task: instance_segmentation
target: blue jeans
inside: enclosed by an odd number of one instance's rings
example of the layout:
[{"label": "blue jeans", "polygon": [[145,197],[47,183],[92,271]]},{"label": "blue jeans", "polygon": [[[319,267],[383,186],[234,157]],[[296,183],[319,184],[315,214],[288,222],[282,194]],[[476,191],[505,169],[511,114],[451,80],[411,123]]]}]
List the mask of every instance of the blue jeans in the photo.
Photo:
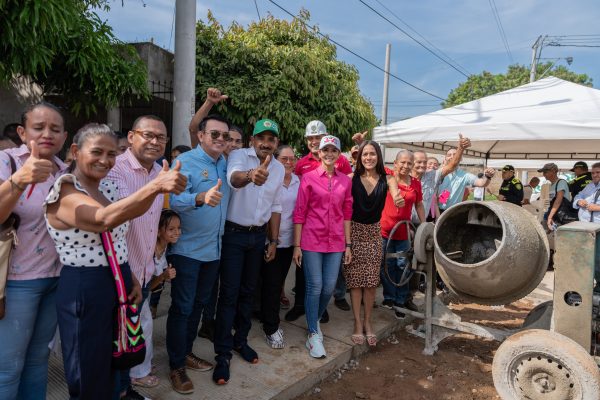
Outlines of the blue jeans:
[{"label": "blue jeans", "polygon": [[49,350],[48,346],[56,331],[57,321],[55,300],[58,278],[43,278],[28,280],[8,280],[6,286],[6,315],[0,322],[0,399],[45,399],[46,395]]},{"label": "blue jeans", "polygon": [[[347,290],[346,283],[343,273],[343,267],[340,266],[340,270],[337,278],[336,285],[334,291],[333,296],[335,300],[340,300],[345,299],[346,291]],[[342,260],[343,262],[343,257]]]},{"label": "blue jeans", "polygon": [[[384,300],[390,300],[398,304],[404,304],[409,298],[410,290],[408,281],[404,286],[396,287],[386,276],[383,263],[382,264],[380,274],[383,290]],[[383,261],[383,262],[387,262],[389,275],[396,283],[399,282],[405,267],[408,263],[407,258],[391,258]],[[410,245],[410,240],[395,240],[391,239],[387,251],[391,253],[399,252],[408,250]],[[385,256],[386,247],[388,239],[383,238],[383,250]],[[408,276],[412,276],[412,271]]]},{"label": "blue jeans", "polygon": [[192,352],[193,345],[197,332],[203,309],[208,302],[219,271],[219,260],[205,262],[180,255],[172,255],[167,258],[176,270],[176,276],[171,282],[171,297],[172,301],[168,314],[166,329],[166,342],[170,368],[174,370],[185,366],[185,357]]},{"label": "blue jeans", "polygon": [[306,283],[305,306],[306,317],[309,333],[317,333],[317,324],[325,310],[332,296],[339,273],[343,252],[329,253],[322,253],[302,250],[302,262]]},{"label": "blue jeans", "polygon": [[[223,241],[221,259],[220,284],[217,310],[216,327],[214,341],[214,346],[217,361],[223,359],[230,360],[232,349],[247,345],[247,337],[251,327],[251,321],[256,287],[264,255],[266,232],[242,232],[229,230],[226,226]],[[230,332],[235,328],[235,336]]]}]

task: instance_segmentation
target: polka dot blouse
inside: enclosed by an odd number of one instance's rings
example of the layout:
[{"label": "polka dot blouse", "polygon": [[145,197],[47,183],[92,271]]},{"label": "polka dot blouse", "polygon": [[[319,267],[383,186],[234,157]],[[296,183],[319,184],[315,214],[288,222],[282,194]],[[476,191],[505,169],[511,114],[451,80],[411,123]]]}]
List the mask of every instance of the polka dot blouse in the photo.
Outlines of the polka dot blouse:
[{"label": "polka dot blouse", "polygon": [[[77,267],[91,267],[108,266],[100,234],[76,228],[61,230],[53,228],[49,223],[45,212],[47,230],[54,241],[57,252],[63,265]],[[128,227],[127,222],[111,230],[117,257],[120,264],[127,262],[128,256],[125,237]],[[44,209],[49,204],[56,202],[59,197],[62,183],[67,182],[73,183],[76,189],[89,195],[85,189],[81,186],[73,174],[65,174],[56,181],[50,191],[44,203]],[[118,188],[114,182],[107,180],[103,180],[99,188],[100,192],[111,202],[118,200]]]}]

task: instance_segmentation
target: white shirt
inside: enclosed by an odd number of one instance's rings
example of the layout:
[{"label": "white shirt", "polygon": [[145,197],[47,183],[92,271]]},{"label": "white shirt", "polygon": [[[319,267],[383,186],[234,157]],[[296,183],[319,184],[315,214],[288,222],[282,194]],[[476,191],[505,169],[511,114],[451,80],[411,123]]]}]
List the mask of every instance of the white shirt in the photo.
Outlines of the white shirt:
[{"label": "white shirt", "polygon": [[282,204],[281,221],[279,231],[279,242],[278,248],[285,248],[293,246],[293,232],[294,228],[293,219],[293,214],[300,184],[300,180],[297,175],[292,173],[290,183],[288,187],[285,187],[282,183],[281,206]]},{"label": "white shirt", "polygon": [[232,173],[239,171],[245,171],[258,168],[261,163],[256,154],[254,147],[237,149],[229,154],[227,169],[227,181],[233,190],[232,191],[227,213],[227,220],[243,226],[262,226],[268,222],[272,213],[282,213],[281,195],[285,170],[282,164],[273,157],[267,169],[269,173],[267,181],[260,186],[250,183],[241,188],[234,188],[231,183]]}]

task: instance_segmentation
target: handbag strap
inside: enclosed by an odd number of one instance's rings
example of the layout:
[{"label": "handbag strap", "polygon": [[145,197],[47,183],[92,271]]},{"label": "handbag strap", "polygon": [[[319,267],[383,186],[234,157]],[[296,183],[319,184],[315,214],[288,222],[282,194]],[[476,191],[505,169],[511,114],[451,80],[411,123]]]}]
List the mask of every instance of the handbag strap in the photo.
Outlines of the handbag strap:
[{"label": "handbag strap", "polygon": [[113,274],[115,281],[119,304],[127,304],[127,295],[125,286],[121,270],[116,254],[113,241],[111,231],[106,231],[101,233],[101,238],[107,260]]},{"label": "handbag strap", "polygon": [[10,154],[5,152],[5,154],[9,157],[10,167],[10,175],[11,175],[16,172],[17,169],[15,160],[14,159]]}]

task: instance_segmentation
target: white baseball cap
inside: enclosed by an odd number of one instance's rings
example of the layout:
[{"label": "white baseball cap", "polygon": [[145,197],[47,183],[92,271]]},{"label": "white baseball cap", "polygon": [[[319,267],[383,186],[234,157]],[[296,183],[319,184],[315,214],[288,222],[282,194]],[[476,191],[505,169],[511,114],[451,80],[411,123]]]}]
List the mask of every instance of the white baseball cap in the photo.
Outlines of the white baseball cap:
[{"label": "white baseball cap", "polygon": [[324,135],[326,135],[327,131],[326,127],[323,122],[317,120],[313,120],[308,123],[306,127],[305,133],[305,137]]},{"label": "white baseball cap", "polygon": [[327,135],[322,138],[320,142],[319,149],[320,150],[329,145],[333,145],[337,150],[341,151],[341,144],[339,139],[335,136],[331,135]]}]

